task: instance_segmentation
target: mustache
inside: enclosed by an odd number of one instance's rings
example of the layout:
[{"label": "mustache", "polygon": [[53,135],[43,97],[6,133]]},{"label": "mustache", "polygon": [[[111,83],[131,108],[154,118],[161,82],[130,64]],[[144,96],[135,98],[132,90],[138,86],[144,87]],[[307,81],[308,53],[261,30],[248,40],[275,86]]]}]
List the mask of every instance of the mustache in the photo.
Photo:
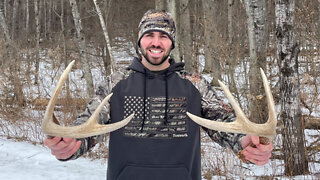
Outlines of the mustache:
[{"label": "mustache", "polygon": [[151,45],[153,46],[149,46],[148,49],[153,48],[153,49],[157,49],[164,50],[162,47],[158,46],[157,46]]}]

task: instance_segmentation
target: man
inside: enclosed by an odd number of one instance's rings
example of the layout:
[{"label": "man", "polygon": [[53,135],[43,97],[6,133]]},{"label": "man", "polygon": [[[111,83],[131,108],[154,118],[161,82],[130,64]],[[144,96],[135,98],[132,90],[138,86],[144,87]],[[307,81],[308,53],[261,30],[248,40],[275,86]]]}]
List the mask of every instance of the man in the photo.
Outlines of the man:
[{"label": "man", "polygon": [[[99,87],[96,93],[97,97],[91,100],[86,109],[75,121],[75,125],[85,122],[91,115],[97,106],[106,95],[113,91],[109,104],[100,115],[99,119],[100,123],[113,123],[119,121],[133,113],[136,114],[128,125],[110,134],[107,180],[201,180],[200,130],[199,126],[189,119],[185,112],[187,112],[213,120],[230,122],[235,120],[235,115],[231,108],[218,98],[216,93],[203,78],[190,75],[183,70],[184,64],[175,62],[169,58],[170,52],[174,48],[175,32],[175,27],[173,19],[169,13],[162,11],[150,10],[143,16],[139,25],[138,44],[142,59],[135,58],[127,69],[131,72],[127,76],[123,77],[116,74],[109,78],[107,82]],[[245,148],[244,156],[247,160],[258,165],[265,165],[271,156],[272,144],[264,145],[260,144],[259,137],[253,136],[218,132],[203,128],[214,141],[225,147],[231,148],[236,153]],[[44,144],[50,148],[53,155],[60,160],[76,159],[85,153],[97,143],[102,140],[103,136],[78,139],[56,137],[45,139]],[[247,146],[252,142],[256,147]]]}]

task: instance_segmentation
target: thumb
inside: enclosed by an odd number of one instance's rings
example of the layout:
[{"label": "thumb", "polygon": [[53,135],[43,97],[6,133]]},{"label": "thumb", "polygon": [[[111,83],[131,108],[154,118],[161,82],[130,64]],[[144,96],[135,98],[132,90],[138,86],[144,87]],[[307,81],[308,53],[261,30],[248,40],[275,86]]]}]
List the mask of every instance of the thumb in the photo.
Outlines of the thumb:
[{"label": "thumb", "polygon": [[254,145],[259,145],[260,143],[259,136],[251,136],[251,140]]},{"label": "thumb", "polygon": [[63,138],[63,141],[68,144],[72,143],[73,142],[75,138]]},{"label": "thumb", "polygon": [[245,148],[252,143],[253,143],[252,140],[252,136],[251,135],[247,135],[243,137],[241,143],[242,147]]}]

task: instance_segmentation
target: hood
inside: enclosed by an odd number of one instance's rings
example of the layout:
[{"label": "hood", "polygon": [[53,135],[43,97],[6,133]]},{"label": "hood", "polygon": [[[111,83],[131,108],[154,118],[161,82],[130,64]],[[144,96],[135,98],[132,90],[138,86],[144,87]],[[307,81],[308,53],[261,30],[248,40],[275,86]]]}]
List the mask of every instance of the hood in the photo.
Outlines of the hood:
[{"label": "hood", "polygon": [[[144,66],[141,62],[141,59],[140,59],[136,57],[133,60],[131,65],[126,68],[127,70],[131,70],[145,74],[155,74]],[[173,59],[169,59],[170,67],[167,68],[167,69],[157,72],[157,74],[165,74],[169,75],[176,71],[180,71],[184,69],[184,63],[176,63]]]}]

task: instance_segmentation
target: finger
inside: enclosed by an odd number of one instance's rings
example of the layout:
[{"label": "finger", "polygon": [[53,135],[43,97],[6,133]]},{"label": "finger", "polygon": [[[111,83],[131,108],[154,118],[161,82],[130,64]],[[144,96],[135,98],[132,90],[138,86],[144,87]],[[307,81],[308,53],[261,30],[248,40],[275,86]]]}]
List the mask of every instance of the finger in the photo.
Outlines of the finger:
[{"label": "finger", "polygon": [[76,152],[77,152],[80,147],[82,142],[81,141],[77,141],[73,147],[69,150],[61,154],[56,155],[56,158],[59,159],[66,159],[70,157]]},{"label": "finger", "polygon": [[69,151],[75,146],[76,142],[75,140],[67,143],[63,142],[62,142],[54,148],[52,150],[52,154],[56,156],[63,154],[64,154]]},{"label": "finger", "polygon": [[257,145],[257,148],[262,151],[272,151],[273,149],[273,145],[274,144],[270,143],[266,145],[261,144]]},{"label": "finger", "polygon": [[261,148],[248,146],[246,149],[246,151],[252,154],[259,155],[261,155],[271,153],[271,151],[266,151],[259,149]]},{"label": "finger", "polygon": [[80,147],[82,143],[83,142],[79,140],[78,142],[77,140],[77,142],[73,149],[70,151],[71,153],[72,154],[76,153]]},{"label": "finger", "polygon": [[69,146],[71,146],[69,145],[76,142],[76,139],[70,139],[66,141],[65,140],[61,141],[57,144],[51,148],[52,150],[61,151]]},{"label": "finger", "polygon": [[252,143],[251,135],[247,135],[243,137],[241,141],[241,144],[243,148],[247,147],[248,145]]},{"label": "finger", "polygon": [[70,154],[58,154],[60,155],[55,155],[56,159],[64,160],[67,159],[72,156],[72,154],[68,155]]},{"label": "finger", "polygon": [[68,146],[66,146],[63,150],[62,148],[59,152],[58,151],[56,155],[63,154],[69,154],[71,152],[72,154],[76,152],[75,150],[74,152],[75,148],[77,151],[80,146],[81,145],[81,141],[77,141],[74,139],[72,139],[72,140]]},{"label": "finger", "polygon": [[256,144],[255,147],[249,146],[246,147],[246,149],[248,149],[250,151],[255,150],[255,149],[259,151],[262,151],[269,152],[273,150],[273,145],[274,144],[270,143],[265,145],[263,144]]},{"label": "finger", "polygon": [[252,160],[263,161],[270,159],[272,155],[271,152],[272,151],[261,151],[256,148],[248,148],[243,154],[247,160],[252,161]]},{"label": "finger", "polygon": [[251,136],[251,140],[254,145],[256,145],[256,146],[260,144],[259,136]]},{"label": "finger", "polygon": [[244,154],[247,160],[254,160],[261,161],[265,161],[269,159],[270,159],[271,155],[270,151],[269,153],[258,154],[254,154],[247,151],[246,151],[242,154]]},{"label": "finger", "polygon": [[75,140],[75,138],[63,138],[63,140],[65,143],[69,143]]},{"label": "finger", "polygon": [[56,145],[60,142],[62,138],[60,137],[55,137],[53,138],[46,138],[44,142],[44,145],[50,148]]},{"label": "finger", "polygon": [[268,159],[264,161],[259,161],[255,163],[257,165],[262,166],[268,163],[269,161],[269,159]]}]

